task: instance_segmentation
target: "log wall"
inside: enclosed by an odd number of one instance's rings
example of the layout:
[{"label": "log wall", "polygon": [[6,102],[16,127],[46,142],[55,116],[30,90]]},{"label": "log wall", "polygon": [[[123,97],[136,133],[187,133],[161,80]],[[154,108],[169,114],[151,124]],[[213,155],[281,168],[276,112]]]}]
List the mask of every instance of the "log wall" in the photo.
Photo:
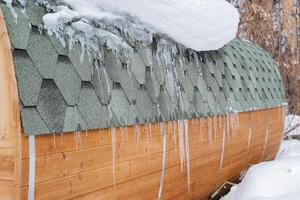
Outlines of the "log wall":
[{"label": "log wall", "polygon": [[[79,134],[69,133],[41,136],[36,136],[36,199],[156,199],[158,194],[162,159],[162,140],[160,124],[152,124],[150,133],[150,125],[145,125],[123,128],[116,128],[115,159],[115,185],[113,180],[112,153],[113,148],[111,138],[112,129],[83,132]],[[189,188],[185,161],[182,172],[180,163],[178,122],[171,122],[165,123],[167,131],[167,144],[165,181],[163,193],[163,199],[207,199],[208,195],[218,187],[226,180],[232,180],[238,177],[239,173],[250,164],[255,164],[261,161],[273,159],[278,149],[283,128],[282,108],[276,108],[267,110],[245,113],[241,113],[236,116],[225,116],[188,120],[188,126],[190,149],[191,180]],[[22,135],[22,154],[21,199],[26,199],[28,191],[28,138]],[[223,134],[225,134],[225,140],[223,164],[221,165]],[[248,149],[249,129],[250,125],[252,131]]]}]

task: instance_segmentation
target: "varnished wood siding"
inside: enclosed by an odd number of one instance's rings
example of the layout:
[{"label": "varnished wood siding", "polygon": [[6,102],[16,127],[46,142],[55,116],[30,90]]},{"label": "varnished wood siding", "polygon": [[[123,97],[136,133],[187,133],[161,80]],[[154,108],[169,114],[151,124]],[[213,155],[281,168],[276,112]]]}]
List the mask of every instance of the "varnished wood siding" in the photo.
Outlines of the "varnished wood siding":
[{"label": "varnished wood siding", "polygon": [[20,142],[21,130],[20,117],[19,102],[14,67],[13,65],[11,48],[8,34],[1,9],[0,10],[0,199],[3,200],[19,199],[20,197],[20,161]]},{"label": "varnished wood siding", "polygon": [[[125,132],[122,143],[121,128],[116,128],[116,186],[114,187],[112,175],[112,154],[111,129],[84,132],[80,134],[82,145],[76,144],[74,133],[69,133],[41,136],[36,136],[36,199],[157,199],[161,171],[162,149],[162,138],[159,124],[153,124],[151,134],[148,126],[127,127],[127,135]],[[208,195],[225,181],[235,179],[243,169],[247,168],[249,164],[254,164],[263,160],[272,160],[278,149],[283,128],[282,108],[276,108],[267,110],[238,114],[237,126],[233,126],[233,117],[226,119],[226,116],[220,117],[188,120],[190,150],[191,176],[190,194],[188,190],[186,165],[181,173],[178,142],[178,123],[172,122],[165,123],[167,130],[167,149],[165,182],[163,195],[163,199],[207,199]],[[22,199],[26,199],[28,190],[28,139],[23,135],[22,140],[22,174],[21,178],[22,190]],[[226,127],[226,132],[223,164],[220,170],[222,146],[222,131],[224,123],[229,125],[229,135]],[[252,118],[252,134],[250,147],[248,150],[248,132],[250,124],[250,118]],[[136,139],[136,132],[140,128],[140,138]],[[212,132],[212,141],[209,140],[209,132]],[[267,129],[269,129],[268,137],[266,137]],[[146,140],[149,133],[150,140]]]}]

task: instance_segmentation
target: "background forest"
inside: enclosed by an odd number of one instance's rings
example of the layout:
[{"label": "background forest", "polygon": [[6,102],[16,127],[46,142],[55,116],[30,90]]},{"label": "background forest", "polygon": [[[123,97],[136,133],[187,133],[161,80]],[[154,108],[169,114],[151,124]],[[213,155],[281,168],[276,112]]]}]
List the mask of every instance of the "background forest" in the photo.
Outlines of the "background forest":
[{"label": "background forest", "polygon": [[261,45],[269,52],[270,52],[279,64],[286,90],[287,97],[289,104],[291,113],[300,114],[300,0],[231,0],[229,1],[239,9],[241,15],[241,19],[239,27],[239,37]]}]

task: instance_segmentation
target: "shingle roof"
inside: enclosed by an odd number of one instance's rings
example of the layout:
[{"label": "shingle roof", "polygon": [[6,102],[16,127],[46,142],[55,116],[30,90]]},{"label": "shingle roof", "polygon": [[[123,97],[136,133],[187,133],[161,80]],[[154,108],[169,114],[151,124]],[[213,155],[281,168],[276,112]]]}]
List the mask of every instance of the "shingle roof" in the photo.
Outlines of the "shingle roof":
[{"label": "shingle roof", "polygon": [[163,54],[157,53],[153,47],[137,43],[128,63],[124,62],[117,53],[102,46],[103,59],[97,58],[90,59],[86,56],[81,60],[81,48],[80,44],[75,45],[70,51],[62,46],[60,42],[53,36],[49,36],[37,27],[41,22],[45,9],[30,2],[27,12],[28,18],[21,13],[21,9],[14,7],[19,16],[17,25],[14,21],[9,10],[5,4],[0,4],[6,20],[13,49],[13,54],[19,91],[22,121],[25,133],[29,135],[102,128],[116,126],[197,117],[225,114],[229,107],[240,112],[255,109],[263,109],[278,106],[285,102],[284,90],[277,64],[268,53],[258,46],[242,40],[236,39],[217,51],[205,52],[198,52],[180,53],[172,58],[172,63],[167,63]]}]

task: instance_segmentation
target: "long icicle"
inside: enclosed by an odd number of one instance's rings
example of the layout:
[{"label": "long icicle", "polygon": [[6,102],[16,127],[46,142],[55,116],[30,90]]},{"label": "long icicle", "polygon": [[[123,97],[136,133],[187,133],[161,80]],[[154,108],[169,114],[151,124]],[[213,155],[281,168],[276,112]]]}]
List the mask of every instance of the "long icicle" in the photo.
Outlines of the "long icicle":
[{"label": "long icicle", "polygon": [[189,139],[188,121],[186,120],[184,120],[185,134],[185,144],[186,142],[185,146],[186,160],[187,168],[187,172],[188,188],[188,192],[190,192],[190,154]]},{"label": "long icicle", "polygon": [[248,139],[247,152],[249,152],[251,143],[252,135],[252,113],[250,110],[249,117],[249,126],[248,135]]},{"label": "long icicle", "polygon": [[222,135],[223,133],[222,140],[222,149],[221,153],[220,164],[219,168],[221,171],[223,164],[224,156],[225,146],[226,134],[226,130],[227,122],[226,124],[224,119],[222,131],[223,132]]},{"label": "long icicle", "polygon": [[208,135],[210,146],[212,143],[212,132],[211,127],[212,129],[211,125],[212,127],[211,118],[212,117],[208,117]]},{"label": "long icicle", "polygon": [[158,198],[156,199],[160,200],[162,195],[164,181],[165,171],[166,152],[166,140],[167,140],[165,124],[163,122],[161,123],[160,124],[163,137],[163,144],[162,151],[163,149],[162,160],[162,170],[160,180],[160,185],[158,194]]},{"label": "long icicle", "polygon": [[185,145],[183,133],[184,129],[183,125],[182,120],[178,120],[178,124],[179,128],[178,126],[179,144],[179,152],[180,158],[181,168],[181,172],[183,172],[183,167],[185,159],[184,147]]},{"label": "long icicle", "polygon": [[115,139],[115,128],[113,128],[115,127],[111,128],[111,132],[112,148],[112,176],[114,188],[115,192],[116,190],[116,186],[115,171],[115,160],[116,154]]},{"label": "long icicle", "polygon": [[268,140],[269,132],[269,123],[267,123],[267,126],[265,135],[264,146],[261,160],[265,159],[264,158],[266,148]]}]

